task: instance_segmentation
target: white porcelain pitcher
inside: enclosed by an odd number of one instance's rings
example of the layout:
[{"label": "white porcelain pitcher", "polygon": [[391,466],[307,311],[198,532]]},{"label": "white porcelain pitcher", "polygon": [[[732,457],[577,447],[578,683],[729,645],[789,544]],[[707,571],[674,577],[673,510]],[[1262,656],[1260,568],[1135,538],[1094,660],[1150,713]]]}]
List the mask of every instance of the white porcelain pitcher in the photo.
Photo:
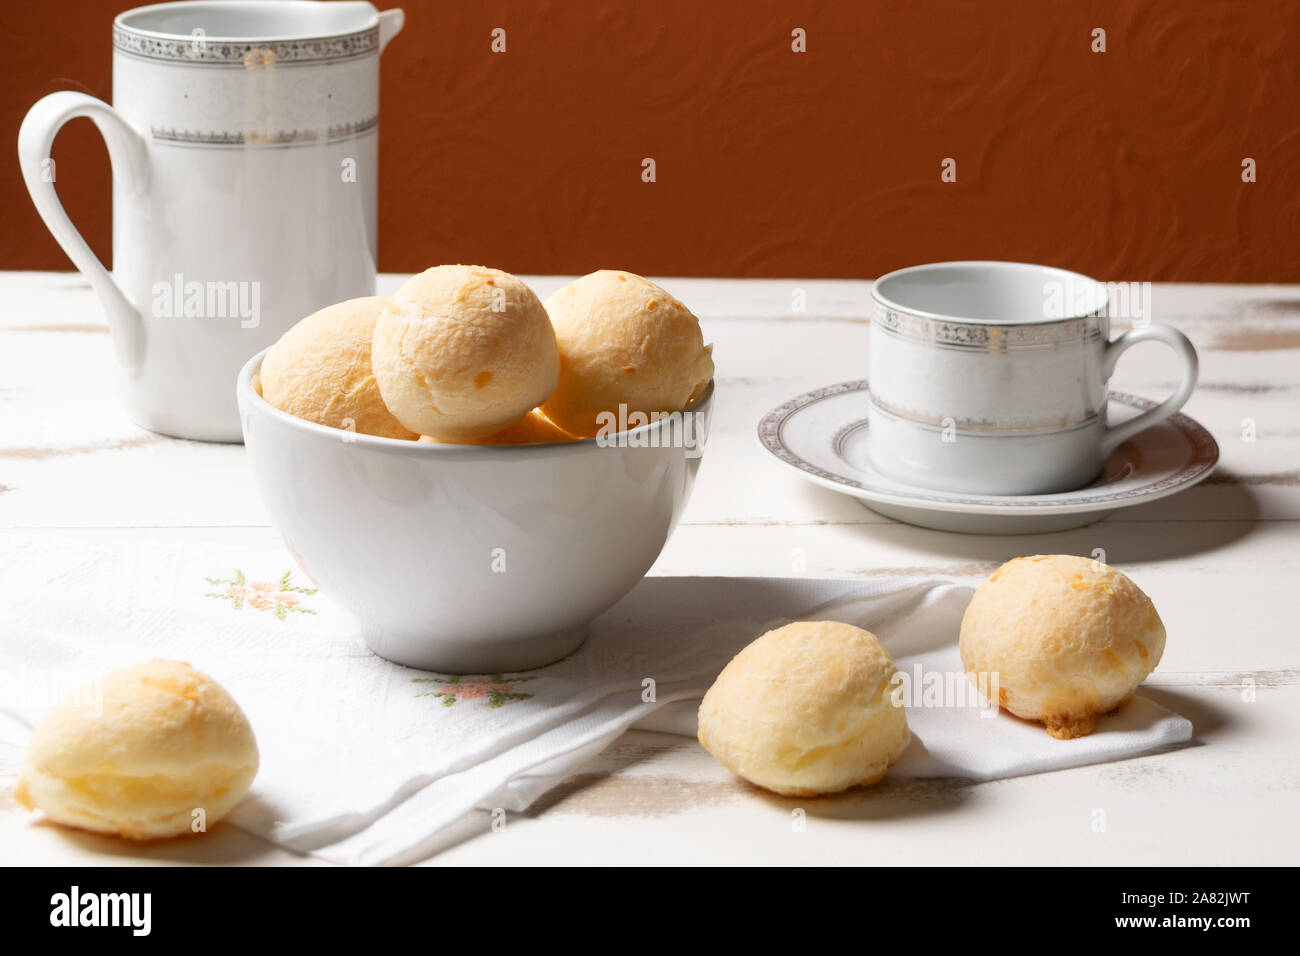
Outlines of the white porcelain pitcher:
[{"label": "white porcelain pitcher", "polygon": [[[274,341],[298,319],[334,302],[374,293],[376,269],[377,141],[380,52],[404,24],[400,8],[380,13],[367,2],[207,1],[151,5],[122,13],[113,22],[113,106],[79,92],[54,92],[33,105],[19,131],[19,156],[24,179],[43,220],[75,265],[88,278],[105,307],[122,373],[122,395],[131,420],[151,430],[187,439],[241,441],[234,380],[245,360]],[[106,270],[68,218],[56,194],[57,170],[49,154],[61,125],[81,115],[92,119],[106,140],[113,169],[113,271]]]}]

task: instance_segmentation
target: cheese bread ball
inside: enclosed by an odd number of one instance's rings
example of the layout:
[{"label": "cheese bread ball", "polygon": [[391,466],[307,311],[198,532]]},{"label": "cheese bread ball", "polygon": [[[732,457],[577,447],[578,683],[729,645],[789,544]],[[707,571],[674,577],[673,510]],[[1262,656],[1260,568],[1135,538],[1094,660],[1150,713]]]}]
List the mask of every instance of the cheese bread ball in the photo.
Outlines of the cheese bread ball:
[{"label": "cheese bread ball", "polygon": [[1000,707],[1020,717],[1042,722],[1053,737],[1065,739],[1086,735],[1094,729],[1098,718],[1123,702],[1157,665],[1165,648],[1166,630],[1150,598],[1124,574],[1095,560],[1069,555],[1019,557],[1003,565],[976,591],[964,615],[959,636],[963,666],[978,684],[982,674],[988,687],[996,680]]},{"label": "cheese bread ball", "polygon": [[449,265],[429,269],[404,283],[376,325],[372,351],[373,369],[385,403],[402,424],[413,431],[442,441],[459,442],[491,435],[519,422],[528,412],[549,397],[557,383],[559,361],[554,330],[540,301],[524,283],[503,271],[477,266]]},{"label": "cheese bread ball", "polygon": [[142,840],[194,832],[195,810],[202,810],[203,827],[208,828],[244,798],[258,769],[259,757],[252,729],[238,705],[220,685],[182,661],[154,660],[109,674],[51,710],[34,731],[14,793],[19,803],[60,824]]},{"label": "cheese bread ball", "polygon": [[748,781],[780,794],[803,796],[831,793],[877,782],[908,747],[910,736],[903,707],[894,701],[892,679],[896,671],[892,658],[872,633],[847,624],[832,622],[799,622],[765,633],[732,659],[706,694],[699,709],[698,740],[719,762]]},{"label": "cheese bread ball", "polygon": [[376,321],[389,300],[367,296],[335,304],[306,317],[289,329],[268,352],[259,371],[261,397],[284,412],[311,422],[369,435],[412,440],[419,437],[396,419],[383,402],[371,366],[371,345]]},{"label": "cheese bread ball", "polygon": [[559,290],[545,301],[559,343],[560,373],[558,386],[541,408],[553,422],[577,437],[591,437],[600,430],[599,413],[608,412],[618,418],[619,407],[647,414],[681,411],[702,394],[715,373],[710,346],[705,346],[698,319],[679,301],[649,280],[626,272],[602,270],[578,279]]},{"label": "cheese bread ball", "polygon": [[460,442],[443,442],[429,436],[421,436],[420,441],[425,443],[444,444],[503,445],[529,444],[572,441],[576,440],[552,423],[539,410],[533,409],[521,421],[501,431],[482,438],[470,439]]}]

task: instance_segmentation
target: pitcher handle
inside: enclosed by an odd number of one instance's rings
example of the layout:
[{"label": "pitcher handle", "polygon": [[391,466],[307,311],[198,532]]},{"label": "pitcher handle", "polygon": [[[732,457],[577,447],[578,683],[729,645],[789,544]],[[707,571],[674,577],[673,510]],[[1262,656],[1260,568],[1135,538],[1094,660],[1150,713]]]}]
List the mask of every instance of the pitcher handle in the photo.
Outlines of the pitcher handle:
[{"label": "pitcher handle", "polygon": [[72,118],[87,117],[93,121],[106,142],[114,177],[133,194],[143,194],[148,184],[148,159],[145,141],[111,106],[96,98],[78,92],[64,91],[47,95],[32,106],[21,124],[18,140],[19,163],[25,183],[42,220],[73,263],[90,282],[104,306],[119,361],[127,367],[138,367],[143,352],[143,323],[137,309],[85,241],[68,216],[55,190],[55,168],[50,152],[60,128]]}]

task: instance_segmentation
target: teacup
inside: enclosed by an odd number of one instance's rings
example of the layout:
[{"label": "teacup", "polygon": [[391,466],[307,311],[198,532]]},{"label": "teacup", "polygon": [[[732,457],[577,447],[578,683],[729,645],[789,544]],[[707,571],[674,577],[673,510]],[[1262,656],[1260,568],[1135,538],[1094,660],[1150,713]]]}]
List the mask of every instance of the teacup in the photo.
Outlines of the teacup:
[{"label": "teacup", "polygon": [[[1110,340],[1107,286],[1083,275],[1051,267],[1013,262],[963,261],[921,265],[891,272],[876,281],[872,294],[875,306],[870,328],[868,453],[873,466],[887,477],[922,488],[987,496],[1047,494],[1081,488],[1097,478],[1111,452],[1126,440],[1175,413],[1189,399],[1197,380],[1198,360],[1190,340],[1173,328],[1142,323]],[[1174,349],[1184,367],[1176,392],[1156,407],[1119,424],[1107,423],[1107,385],[1121,354],[1136,343],[1157,340]]]},{"label": "teacup", "polygon": [[[239,441],[242,433],[232,383],[244,362],[305,315],[340,300],[373,294],[375,286],[379,54],[404,23],[402,10],[377,11],[369,2],[249,2],[207,0],[153,5],[121,13],[113,22],[113,106],[80,92],[54,92],[33,105],[19,130],[19,164],[35,205],[54,237],[95,289],[105,309],[121,369],[122,397],[132,421],[155,432],[199,440]],[[51,148],[60,127],[77,116],[91,118],[105,138],[113,170],[113,271],[107,271],[72,223],[58,200]]]}]

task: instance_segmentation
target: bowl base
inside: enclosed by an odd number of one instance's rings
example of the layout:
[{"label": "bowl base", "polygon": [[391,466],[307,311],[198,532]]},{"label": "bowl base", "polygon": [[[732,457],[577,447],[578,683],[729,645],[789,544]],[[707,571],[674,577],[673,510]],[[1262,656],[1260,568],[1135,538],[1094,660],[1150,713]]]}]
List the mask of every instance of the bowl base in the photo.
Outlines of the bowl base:
[{"label": "bowl base", "polygon": [[409,636],[370,632],[365,634],[366,645],[380,657],[403,666],[449,675],[491,675],[535,669],[556,662],[577,650],[587,637],[587,625],[555,633],[495,641],[448,641],[433,637],[417,638]]}]

